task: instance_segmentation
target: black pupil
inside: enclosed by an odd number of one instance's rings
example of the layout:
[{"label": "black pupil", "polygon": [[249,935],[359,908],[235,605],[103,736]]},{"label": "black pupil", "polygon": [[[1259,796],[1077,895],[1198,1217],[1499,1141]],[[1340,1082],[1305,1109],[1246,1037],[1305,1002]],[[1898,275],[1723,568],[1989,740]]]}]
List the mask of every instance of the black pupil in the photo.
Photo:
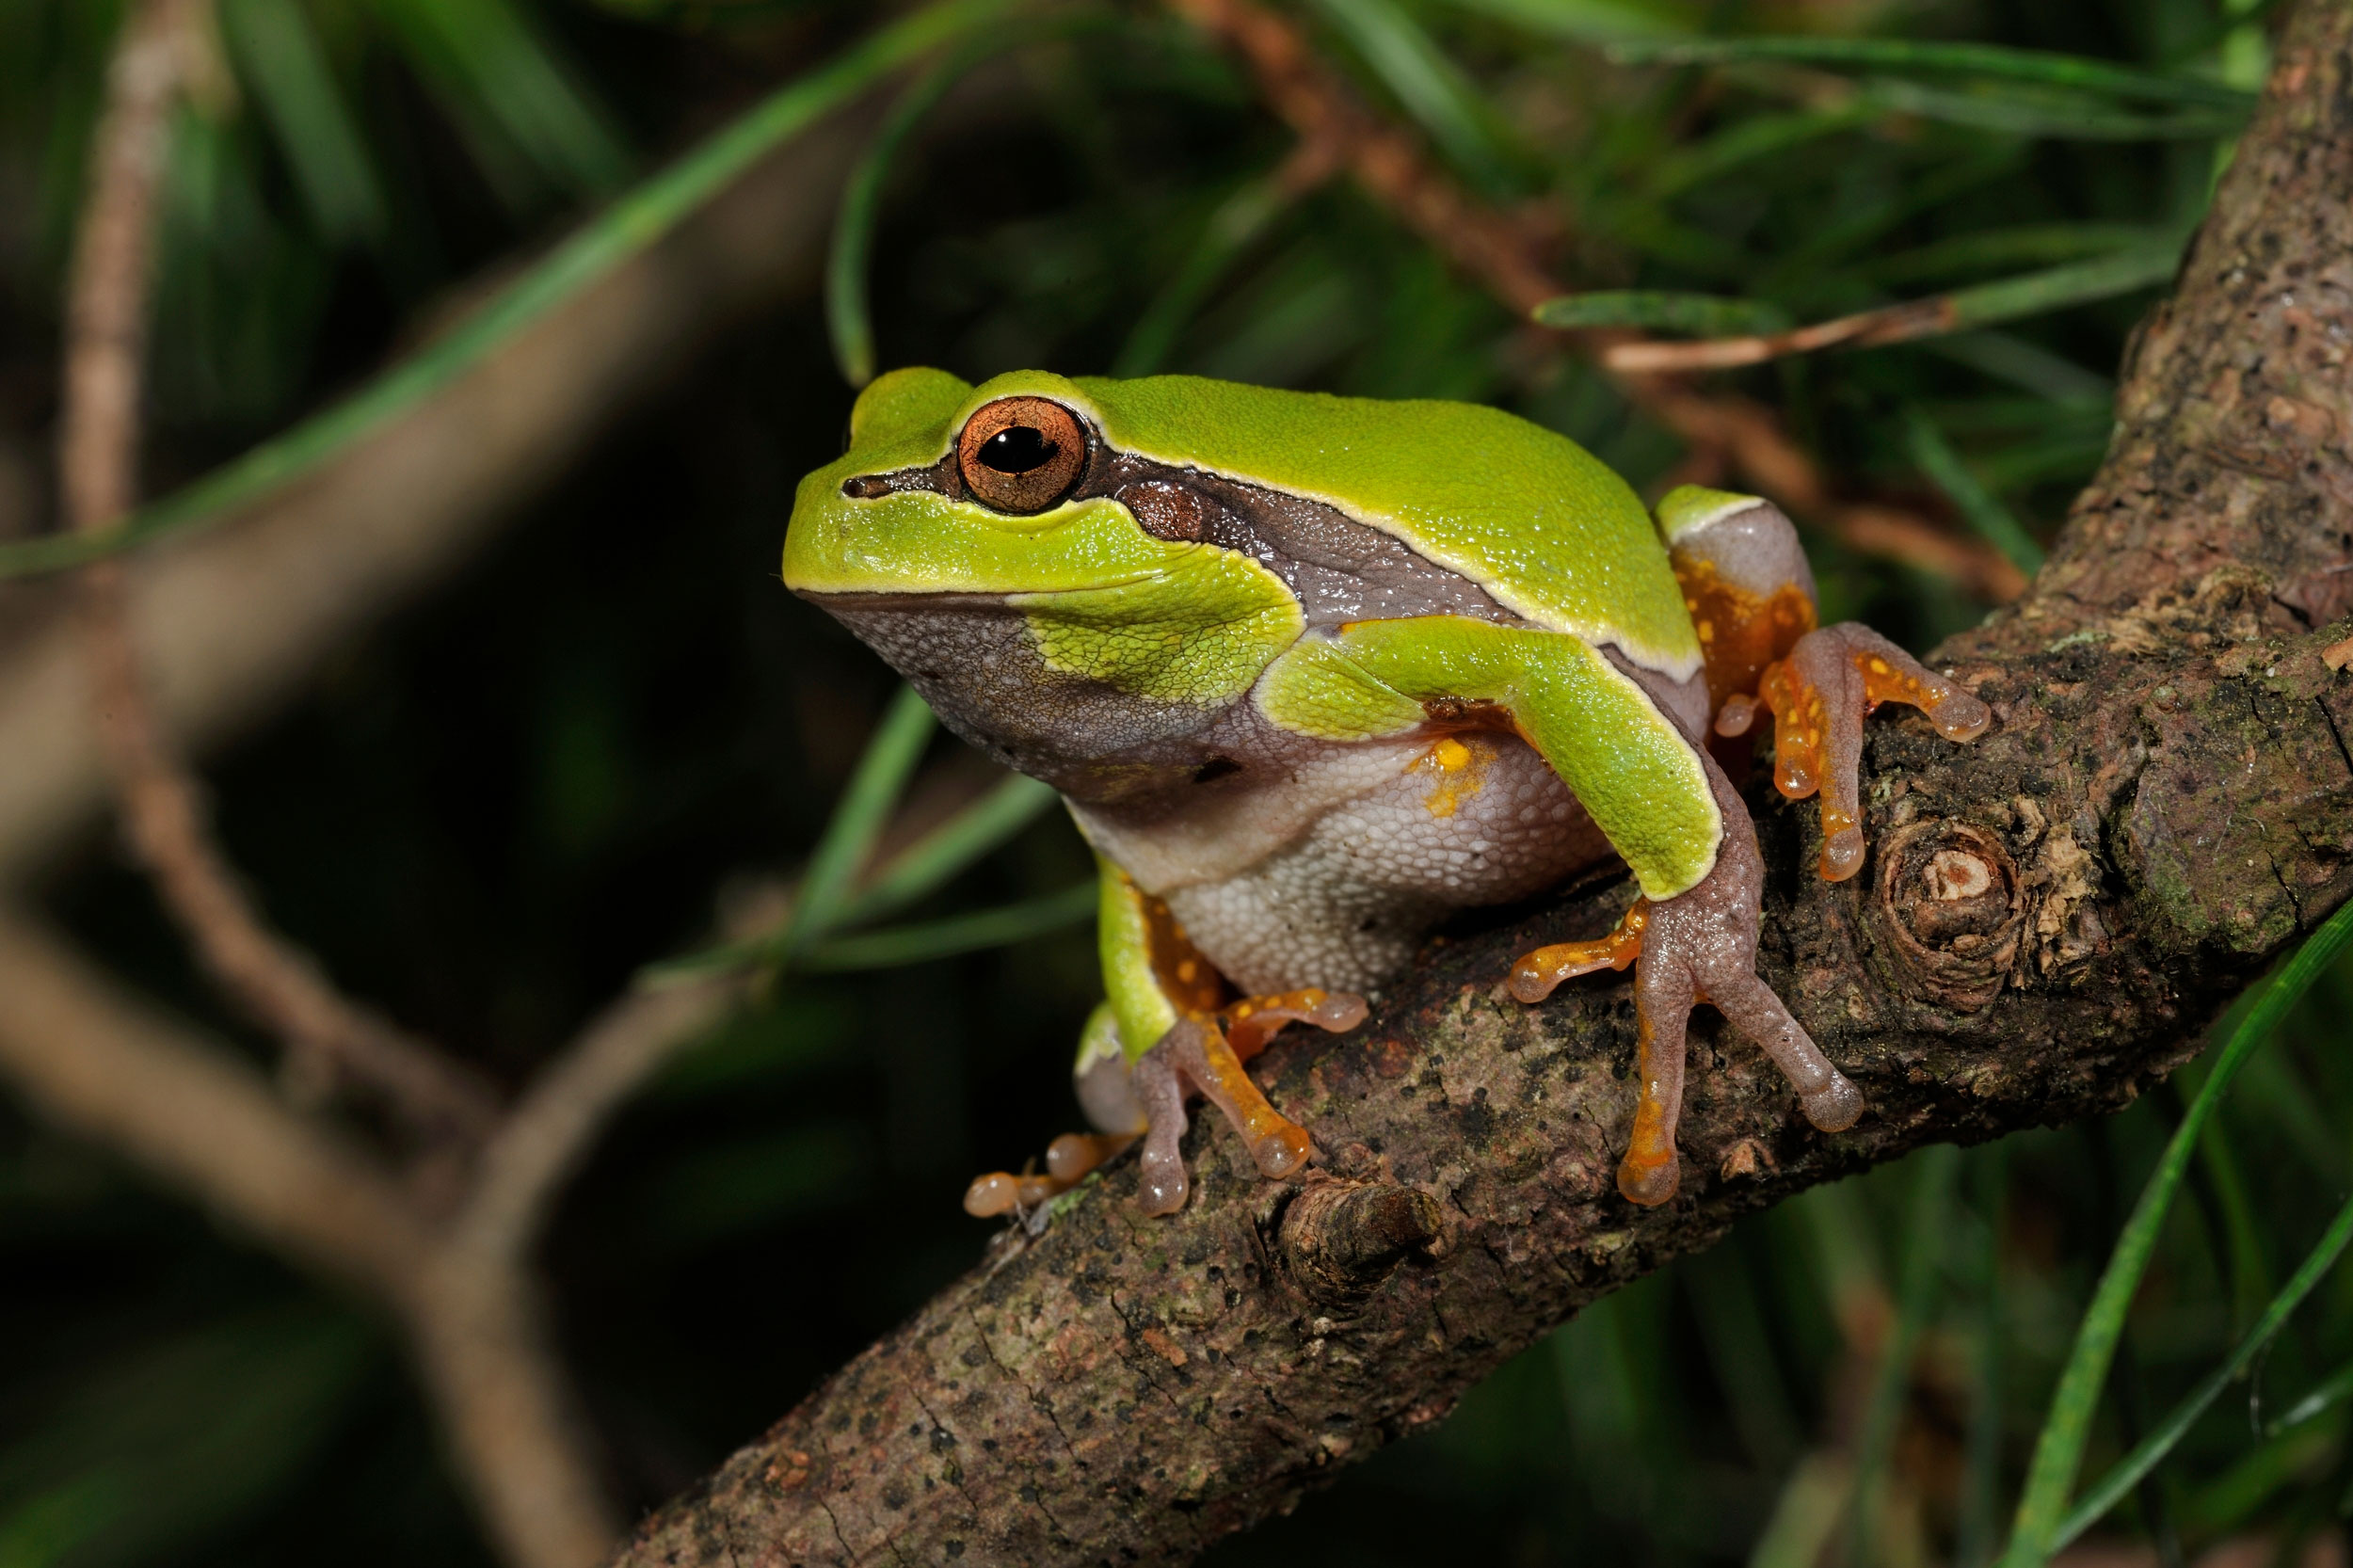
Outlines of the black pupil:
[{"label": "black pupil", "polygon": [[1009,474],[1026,473],[1051,461],[1059,452],[1058,445],[1034,427],[1015,425],[1000,431],[985,441],[979,454],[980,462],[997,472]]}]

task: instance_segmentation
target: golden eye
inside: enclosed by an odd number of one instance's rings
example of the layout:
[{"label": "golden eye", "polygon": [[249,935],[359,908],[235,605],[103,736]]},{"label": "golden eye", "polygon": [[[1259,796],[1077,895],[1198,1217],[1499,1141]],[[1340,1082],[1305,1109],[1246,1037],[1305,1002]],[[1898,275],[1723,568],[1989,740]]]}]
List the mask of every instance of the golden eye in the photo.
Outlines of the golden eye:
[{"label": "golden eye", "polygon": [[1076,485],[1086,464],[1085,434],[1076,415],[1056,402],[1035,396],[1010,396],[987,404],[970,416],[958,440],[958,462],[964,484],[972,496],[994,509],[1021,515],[1041,512],[1061,502]]}]

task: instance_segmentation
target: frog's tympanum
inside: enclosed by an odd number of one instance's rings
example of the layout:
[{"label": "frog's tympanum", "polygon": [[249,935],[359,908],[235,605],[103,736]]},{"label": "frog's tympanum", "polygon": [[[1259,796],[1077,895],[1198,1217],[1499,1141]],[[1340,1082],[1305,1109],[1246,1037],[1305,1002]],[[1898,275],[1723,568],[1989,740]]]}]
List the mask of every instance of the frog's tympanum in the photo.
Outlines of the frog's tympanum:
[{"label": "frog's tympanum", "polygon": [[1197,1091],[1217,1106],[1269,1177],[1298,1172],[1313,1153],[1308,1133],[1272,1108],[1242,1065],[1289,1022],[1345,1031],[1449,911],[1524,899],[1613,856],[1629,867],[1641,895],[1609,936],[1527,952],[1509,983],[1530,1004],[1574,975],[1635,965],[1641,1088],[1618,1187],[1642,1205],[1673,1195],[1688,1013],[1708,1001],[1781,1068],[1815,1127],[1836,1131],[1862,1113],[1862,1098],[1754,971],[1763,870],[1750,815],[1705,740],[1744,732],[1760,705],[1775,715],[1776,783],[1791,797],[1820,792],[1825,878],[1852,876],[1865,857],[1855,785],[1864,717],[1882,700],[1916,705],[1954,742],[1976,738],[1990,718],[1985,706],[1862,626],[1817,627],[1814,584],[1789,521],[1766,501],[1686,486],[1663,498],[1654,522],[1627,484],[1572,441],[1501,410],[1449,402],[1359,400],[1172,376],[1126,381],[1014,372],[976,387],[937,369],[904,369],[875,381],[856,404],[847,453],[802,482],[784,552],[785,584],[825,607],[905,675],[953,729],[1003,762],[1056,787],[1100,859],[1100,952],[1108,998],[1082,1032],[1078,1095],[1101,1135],[1059,1139],[1042,1176],[983,1176],[966,1205],[984,1214],[1043,1199],[1140,1135],[1143,1207],[1170,1214],[1186,1202],[1185,1103]]}]

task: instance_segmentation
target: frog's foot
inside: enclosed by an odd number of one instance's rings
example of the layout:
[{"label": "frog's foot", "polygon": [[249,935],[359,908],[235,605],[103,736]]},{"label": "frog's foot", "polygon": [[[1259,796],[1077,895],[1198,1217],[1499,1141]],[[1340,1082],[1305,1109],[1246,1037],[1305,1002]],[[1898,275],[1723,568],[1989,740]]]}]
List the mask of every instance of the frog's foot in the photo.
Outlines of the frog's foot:
[{"label": "frog's foot", "polygon": [[1363,997],[1348,992],[1329,993],[1315,987],[1296,991],[1244,999],[1222,1010],[1218,1018],[1236,1057],[1245,1063],[1259,1053],[1284,1027],[1292,1022],[1310,1023],[1330,1032],[1343,1032],[1362,1023],[1369,1009]]},{"label": "frog's foot", "polygon": [[1756,932],[1755,878],[1724,856],[1717,871],[1686,893],[1651,907],[1636,974],[1640,1092],[1629,1145],[1619,1169],[1621,1194],[1639,1204],[1658,1206],[1673,1196],[1680,1181],[1675,1134],[1680,1113],[1689,1011],[1699,1002],[1712,1003],[1738,1032],[1759,1046],[1791,1083],[1811,1124],[1827,1132],[1852,1127],[1865,1107],[1861,1094],[1827,1059],[1774,992],[1753,972]]},{"label": "frog's foot", "polygon": [[1029,1170],[1017,1176],[1007,1172],[990,1172],[972,1179],[962,1201],[967,1213],[984,1218],[1031,1209],[1075,1186],[1081,1178],[1134,1144],[1137,1134],[1067,1133],[1054,1139],[1047,1150],[1045,1173]]},{"label": "frog's foot", "polygon": [[1639,898],[1610,935],[1599,940],[1535,950],[1515,964],[1510,988],[1521,1000],[1539,1001],[1570,975],[1635,964],[1640,1085],[1631,1135],[1618,1173],[1619,1192],[1633,1203],[1655,1206],[1673,1198],[1680,1182],[1675,1136],[1680,1114],[1689,1012],[1699,1002],[1709,1002],[1770,1058],[1797,1091],[1804,1112],[1816,1128],[1833,1132],[1853,1125],[1865,1106],[1859,1091],[1832,1064],[1754,968],[1764,871],[1745,807],[1715,763],[1703,759],[1726,827],[1715,865],[1698,885],[1659,903]]},{"label": "frog's foot", "polygon": [[1516,961],[1508,984],[1513,998],[1525,1003],[1542,1002],[1565,980],[1602,969],[1623,970],[1639,959],[1651,907],[1648,899],[1639,895],[1609,934],[1599,939],[1549,945],[1521,955]]},{"label": "frog's foot", "polygon": [[1289,1022],[1307,1022],[1336,1033],[1353,1028],[1366,1016],[1366,1003],[1356,996],[1308,990],[1243,1000],[1213,1017],[1197,1016],[1182,1019],[1135,1063],[1134,1084],[1147,1122],[1141,1162],[1141,1204],[1147,1215],[1167,1215],[1181,1209],[1190,1192],[1180,1143],[1189,1125],[1183,1103],[1195,1089],[1214,1104],[1247,1144],[1261,1173],[1273,1179],[1293,1175],[1305,1164],[1313,1149],[1307,1132],[1272,1108],[1243,1064]]},{"label": "frog's foot", "polygon": [[1798,800],[1820,792],[1824,844],[1818,866],[1825,880],[1844,880],[1862,869],[1865,845],[1859,820],[1858,777],[1864,720],[1880,704],[1895,700],[1921,709],[1949,741],[1971,742],[1985,730],[1992,714],[1984,703],[1925,667],[1887,639],[1858,624],[1847,623],[1806,632],[1785,658],[1765,669],[1755,699],[1735,695],[1725,702],[1715,722],[1718,733],[1735,737],[1748,732],[1761,705],[1775,714],[1776,787],[1787,797]]}]

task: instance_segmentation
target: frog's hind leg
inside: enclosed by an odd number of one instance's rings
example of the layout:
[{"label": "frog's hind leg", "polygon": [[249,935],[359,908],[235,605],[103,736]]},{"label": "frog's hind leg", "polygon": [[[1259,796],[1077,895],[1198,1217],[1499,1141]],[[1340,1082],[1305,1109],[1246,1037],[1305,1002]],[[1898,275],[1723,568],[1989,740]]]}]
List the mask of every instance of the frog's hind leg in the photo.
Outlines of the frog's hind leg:
[{"label": "frog's hind leg", "polygon": [[1844,880],[1862,869],[1865,846],[1861,827],[1858,779],[1864,720],[1881,704],[1895,700],[1921,709],[1947,740],[1964,744],[1977,738],[1990,724],[1991,712],[1982,701],[1923,666],[1885,637],[1859,624],[1848,623],[1814,631],[1801,639],[1787,658],[1766,670],[1755,704],[1737,697],[1725,704],[1717,720],[1718,732],[1735,736],[1748,730],[1760,705],[1775,713],[1776,788],[1794,800],[1819,793],[1824,843],[1818,868],[1825,880]]},{"label": "frog's hind leg", "polygon": [[1795,529],[1780,510],[1759,498],[1683,486],[1661,500],[1657,512],[1704,651],[1716,736],[1735,741],[1749,734],[1760,706],[1775,713],[1776,788],[1792,800],[1820,793],[1824,844],[1818,867],[1826,880],[1843,880],[1862,869],[1865,846],[1859,820],[1858,777],[1864,720],[1881,702],[1898,701],[1922,709],[1948,740],[1967,743],[1984,731],[1992,715],[1984,703],[1927,668],[1884,637],[1854,622],[1817,629],[1815,586]]},{"label": "frog's hind leg", "polygon": [[1823,1131],[1840,1131],[1856,1122],[1865,1107],[1860,1091],[1833,1066],[1755,969],[1764,869],[1746,808],[1719,765],[1704,758],[1702,766],[1723,820],[1723,832],[1713,867],[1681,894],[1657,901],[1640,899],[1609,937],[1534,951],[1518,960],[1510,981],[1511,992],[1522,1001],[1540,1001],[1571,975],[1634,963],[1638,1032],[1638,1099],[1617,1181],[1623,1196],[1651,1207],[1670,1201],[1680,1186],[1676,1140],[1686,1067],[1689,1014],[1700,1002],[1711,1003],[1741,1033],[1756,1044],[1790,1082],[1809,1121]]},{"label": "frog's hind leg", "polygon": [[1140,1204],[1147,1214],[1165,1215],[1181,1209],[1190,1194],[1181,1144],[1189,1125],[1185,1103],[1196,1091],[1209,1099],[1244,1139],[1261,1173],[1275,1179],[1297,1173],[1312,1152],[1309,1134],[1273,1110],[1244,1067],[1288,1023],[1302,1022],[1341,1032],[1362,1021],[1368,1007],[1359,996],[1310,990],[1244,999],[1215,1014],[1189,1013],[1179,1017],[1152,1048],[1130,1061],[1122,1046],[1119,1026],[1110,1005],[1099,1006],[1084,1030],[1074,1073],[1077,1093],[1096,1132],[1064,1134],[1048,1145],[1045,1173],[988,1173],[971,1182],[965,1198],[966,1211],[984,1218],[1031,1208],[1069,1189],[1142,1137]]}]

